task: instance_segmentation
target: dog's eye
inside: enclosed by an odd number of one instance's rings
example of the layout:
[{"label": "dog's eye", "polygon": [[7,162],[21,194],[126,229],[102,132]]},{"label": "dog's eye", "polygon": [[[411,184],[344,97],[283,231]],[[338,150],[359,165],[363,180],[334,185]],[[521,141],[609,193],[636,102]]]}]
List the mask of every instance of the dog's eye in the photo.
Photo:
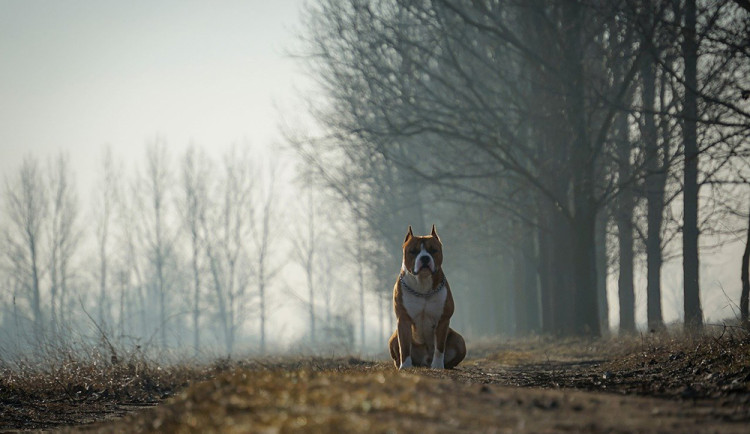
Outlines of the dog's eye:
[{"label": "dog's eye", "polygon": [[429,250],[428,248],[428,253],[430,253],[432,255],[436,253],[437,251],[438,250],[434,248],[430,248]]},{"label": "dog's eye", "polygon": [[420,252],[416,249],[413,249],[409,250],[409,252],[411,255],[416,255]]}]

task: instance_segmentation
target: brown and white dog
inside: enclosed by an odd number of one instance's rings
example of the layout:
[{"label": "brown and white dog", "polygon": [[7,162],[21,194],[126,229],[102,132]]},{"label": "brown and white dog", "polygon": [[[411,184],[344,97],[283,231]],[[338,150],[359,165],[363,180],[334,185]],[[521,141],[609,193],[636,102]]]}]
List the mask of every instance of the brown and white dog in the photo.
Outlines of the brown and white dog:
[{"label": "brown and white dog", "polygon": [[442,244],[433,224],[431,235],[425,236],[414,236],[410,225],[403,246],[403,259],[401,271],[393,292],[394,309],[397,319],[397,329],[389,340],[389,350],[395,366],[399,369],[415,366],[429,366],[436,369],[451,369],[464,359],[466,352],[464,338],[448,326],[454,310],[454,303],[450,289],[442,268]]}]

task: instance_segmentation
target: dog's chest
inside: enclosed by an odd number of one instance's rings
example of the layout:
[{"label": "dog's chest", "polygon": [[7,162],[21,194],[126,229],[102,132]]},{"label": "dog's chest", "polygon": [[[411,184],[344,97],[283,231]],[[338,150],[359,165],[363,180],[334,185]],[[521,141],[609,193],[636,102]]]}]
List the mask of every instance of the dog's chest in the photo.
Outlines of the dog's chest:
[{"label": "dog's chest", "polygon": [[436,326],[443,313],[447,294],[445,289],[429,297],[420,297],[405,291],[402,296],[404,307],[409,316],[412,320],[417,333],[413,337],[417,343],[431,343],[429,337],[433,335]]}]

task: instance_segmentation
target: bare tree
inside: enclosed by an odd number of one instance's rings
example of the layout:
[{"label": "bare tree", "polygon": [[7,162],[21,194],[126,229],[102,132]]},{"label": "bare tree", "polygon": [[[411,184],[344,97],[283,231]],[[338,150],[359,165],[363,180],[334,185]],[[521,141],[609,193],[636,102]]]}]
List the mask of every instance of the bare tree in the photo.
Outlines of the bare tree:
[{"label": "bare tree", "polygon": [[[702,309],[700,305],[698,249],[709,246],[699,242],[699,235],[721,236],[716,227],[722,213],[715,203],[726,178],[737,178],[730,161],[740,156],[737,139],[748,129],[748,113],[735,103],[738,77],[747,76],[748,52],[743,46],[747,32],[741,21],[746,14],[730,2],[676,1],[670,3],[639,0],[634,3],[640,11],[636,20],[642,41],[643,59],[641,63],[641,106],[638,111],[645,164],[644,194],[647,202],[646,217],[647,231],[640,234],[646,245],[648,274],[647,287],[647,315],[649,328],[657,330],[663,326],[661,310],[661,266],[670,242],[678,233],[682,234],[683,245],[684,301],[686,327],[699,329],[702,321]],[[681,221],[670,216],[670,202],[681,196],[683,200]]]},{"label": "bare tree", "polygon": [[[111,315],[109,309],[111,302],[109,298],[110,266],[111,261],[112,229],[117,203],[120,196],[119,187],[120,174],[116,168],[111,149],[107,146],[102,157],[102,171],[100,180],[95,187],[94,200],[95,225],[96,241],[98,253],[98,279],[99,295],[97,304],[98,308],[98,322],[101,327],[105,327]],[[121,311],[118,321],[122,322],[123,308],[123,303],[121,303]]]},{"label": "bare tree", "polygon": [[[629,112],[622,111],[614,118],[612,137],[616,151],[617,180],[621,185],[614,205],[615,211],[614,219],[617,227],[618,251],[618,283],[619,329],[620,334],[631,333],[636,330],[635,319],[634,260],[634,214],[637,203],[634,186],[628,181],[633,179],[633,173],[639,169],[636,160],[636,149],[631,138]],[[615,22],[610,26],[614,36],[610,50],[610,67],[616,81],[620,81],[624,75],[628,73],[628,63],[621,60],[632,58],[633,46],[633,29],[625,23]],[[629,90],[622,99],[630,103],[633,97],[633,92]]]},{"label": "bare tree", "polygon": [[205,248],[212,280],[212,287],[218,310],[218,319],[221,325],[226,353],[230,356],[234,350],[236,331],[245,322],[244,313],[247,303],[248,278],[242,273],[248,273],[251,268],[250,260],[246,250],[248,244],[252,218],[254,178],[253,163],[246,152],[241,155],[235,147],[223,157],[221,178],[212,196],[218,199],[212,203],[202,222]]},{"label": "bare tree", "polygon": [[143,253],[146,249],[146,238],[145,223],[142,213],[144,206],[140,193],[141,189],[138,182],[130,185],[127,194],[123,194],[119,203],[116,221],[121,231],[121,238],[118,243],[121,247],[121,263],[120,267],[121,299],[123,298],[125,290],[130,293],[131,301],[128,306],[129,310],[128,316],[136,318],[135,322],[136,327],[130,330],[141,337],[148,336],[151,332],[148,320],[150,309],[150,300],[148,299],[147,288],[150,283],[147,274],[148,256]]},{"label": "bare tree", "polygon": [[338,231],[335,226],[342,223],[340,206],[338,202],[331,203],[325,195],[325,190],[321,191],[311,178],[311,173],[307,172],[300,179],[300,197],[297,214],[300,218],[293,239],[293,251],[296,261],[304,271],[307,294],[304,304],[308,310],[309,336],[312,344],[333,345],[341,344],[342,332],[339,328],[344,320],[341,312],[333,312],[333,305],[335,301],[334,280],[342,266],[349,265],[351,261],[343,261],[334,259],[343,255],[353,258],[353,264],[357,269],[359,284],[360,310],[360,333],[361,345],[364,345],[364,287],[363,275],[365,267],[361,261],[366,261],[361,240],[356,238],[361,232],[352,233],[352,243],[342,242],[341,235],[342,231]]},{"label": "bare tree", "polygon": [[[659,330],[663,328],[660,285],[662,260],[662,239],[661,234],[664,209],[665,186],[669,161],[668,142],[664,142],[663,154],[661,156],[658,142],[656,118],[656,68],[660,54],[652,38],[645,38],[642,42],[645,52],[640,69],[642,111],[641,136],[646,160],[645,193],[647,205],[647,236],[645,240],[647,260],[647,311],[648,329]],[[653,26],[659,21],[661,12],[651,10],[652,2],[646,2],[646,7],[641,17],[642,35],[654,35]],[[662,98],[665,98],[663,85],[661,89]]]},{"label": "bare tree", "polygon": [[42,249],[44,238],[44,225],[48,215],[47,192],[38,161],[28,155],[24,160],[17,176],[10,180],[6,179],[5,192],[5,210],[9,218],[10,227],[5,230],[5,253],[23,296],[29,300],[33,332],[36,339],[41,340],[45,327],[42,302],[41,281],[44,273]]},{"label": "bare tree", "polygon": [[684,205],[683,240],[684,307],[685,315],[685,328],[694,331],[701,331],[703,324],[703,316],[699,293],[698,220],[698,169],[699,155],[697,143],[697,123],[698,119],[697,96],[696,92],[698,88],[697,77],[697,67],[698,49],[696,31],[696,0],[685,0],[682,52],[684,63],[685,92],[683,110],[683,137],[685,161],[684,168],[684,176],[683,201]]},{"label": "bare tree", "polygon": [[51,165],[49,172],[50,209],[48,232],[50,263],[49,269],[50,279],[51,313],[52,331],[56,334],[60,333],[60,326],[66,324],[66,305],[72,268],[72,261],[77,249],[80,237],[80,232],[77,226],[78,205],[75,187],[70,170],[68,157],[60,153]]},{"label": "bare tree", "polygon": [[209,183],[209,172],[208,159],[205,153],[191,146],[184,156],[182,167],[182,196],[179,207],[181,211],[184,226],[189,238],[190,246],[190,259],[192,271],[192,311],[193,333],[193,345],[197,355],[200,348],[200,329],[202,276],[203,270],[203,246],[205,235],[201,223],[205,220],[207,209],[209,205],[208,193]]},{"label": "bare tree", "polygon": [[304,270],[308,294],[307,304],[309,316],[309,327],[310,339],[312,344],[316,344],[316,318],[315,307],[316,303],[315,290],[315,285],[316,279],[315,272],[316,258],[320,235],[320,230],[316,225],[316,202],[313,196],[314,194],[312,183],[308,180],[304,188],[305,200],[300,203],[301,207],[300,214],[304,216],[302,225],[298,234],[294,238],[294,250],[297,260]]},{"label": "bare tree", "polygon": [[162,140],[158,139],[148,145],[146,149],[146,161],[145,174],[140,178],[138,191],[144,196],[137,198],[143,201],[142,206],[142,227],[149,267],[149,277],[148,281],[149,299],[156,304],[156,321],[160,339],[159,343],[163,346],[167,345],[168,304],[172,288],[172,282],[169,277],[171,263],[173,256],[174,231],[170,219],[170,204],[172,189],[172,182],[166,145]]},{"label": "bare tree", "polygon": [[275,243],[279,222],[282,217],[279,213],[278,206],[278,192],[277,188],[278,162],[272,155],[261,168],[258,178],[262,180],[261,184],[256,186],[255,194],[257,206],[250,210],[252,216],[251,225],[255,259],[255,277],[257,284],[259,303],[260,350],[263,354],[266,350],[266,335],[268,300],[266,292],[270,282],[280,269],[272,263],[272,247]]}]

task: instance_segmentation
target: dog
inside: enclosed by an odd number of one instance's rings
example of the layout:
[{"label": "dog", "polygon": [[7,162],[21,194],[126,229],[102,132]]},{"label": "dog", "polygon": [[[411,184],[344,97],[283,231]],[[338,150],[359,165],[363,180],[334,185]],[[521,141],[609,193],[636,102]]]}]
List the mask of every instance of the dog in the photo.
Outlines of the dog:
[{"label": "dog", "polygon": [[427,236],[414,236],[410,225],[403,244],[403,258],[401,270],[393,291],[394,310],[397,318],[397,328],[389,340],[389,351],[396,367],[400,370],[414,366],[430,367],[436,369],[452,369],[462,361],[466,354],[465,341],[461,335],[448,326],[454,311],[454,303],[449,285],[442,268],[442,244],[433,224],[431,234]]}]

